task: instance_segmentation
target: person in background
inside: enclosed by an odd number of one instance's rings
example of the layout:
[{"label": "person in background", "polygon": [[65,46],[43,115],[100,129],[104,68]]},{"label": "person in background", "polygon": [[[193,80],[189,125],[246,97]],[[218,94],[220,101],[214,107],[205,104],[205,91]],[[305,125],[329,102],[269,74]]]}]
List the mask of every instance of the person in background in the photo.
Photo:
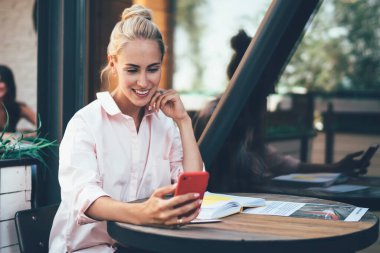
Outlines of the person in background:
[{"label": "person in background", "polygon": [[[97,94],[97,99],[77,112],[68,124],[60,146],[59,175],[62,200],[53,223],[50,236],[50,252],[114,252],[118,247],[117,252],[141,252],[133,248],[124,249],[117,245],[107,232],[106,221],[115,221],[140,225],[157,225],[170,227],[187,224],[198,215],[201,203],[199,194],[191,193],[173,197],[169,199],[165,196],[174,193],[178,176],[184,171],[203,171],[203,162],[194,135],[191,121],[177,92],[173,90],[162,90],[158,88],[161,76],[161,69],[165,48],[160,31],[152,21],[151,12],[139,4],[123,10],[121,19],[115,26],[111,34],[108,49],[108,64],[101,74],[116,76],[117,88],[111,92],[101,92]],[[135,200],[144,198],[148,199],[138,203],[128,203]]]},{"label": "person in background", "polygon": [[[35,112],[28,106],[24,103],[16,101],[16,86],[13,73],[10,68],[4,65],[0,65],[0,102],[3,106],[0,106],[0,131],[6,130],[5,131],[10,134],[16,132],[16,127],[20,119],[24,118],[29,122],[36,126],[37,124],[37,120]],[[6,111],[8,112],[8,126],[6,127],[7,120],[7,116]]]},{"label": "person in background", "polygon": [[[369,163],[363,164],[356,158],[361,155],[364,151],[349,154],[338,162],[331,164],[322,164],[304,163],[294,157],[287,155],[283,155],[272,146],[265,143],[262,134],[257,128],[259,122],[266,108],[256,110],[247,105],[241,113],[225,143],[212,164],[208,169],[210,173],[209,191],[214,191],[231,192],[254,191],[256,186],[263,184],[269,179],[277,175],[293,173],[335,172],[339,172],[351,175],[365,174]],[[227,68],[227,74],[229,79],[231,79],[252,39],[241,29],[236,35],[231,38],[231,43],[234,53]],[[199,139],[217,105],[221,98],[221,95],[208,104],[193,117],[194,127],[196,139]],[[266,105],[266,103],[260,103],[260,105]]]}]

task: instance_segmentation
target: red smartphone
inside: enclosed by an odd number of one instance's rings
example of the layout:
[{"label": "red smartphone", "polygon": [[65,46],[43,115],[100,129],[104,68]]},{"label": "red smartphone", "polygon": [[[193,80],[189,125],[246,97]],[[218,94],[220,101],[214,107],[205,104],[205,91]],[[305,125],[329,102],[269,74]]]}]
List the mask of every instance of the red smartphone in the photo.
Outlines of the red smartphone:
[{"label": "red smartphone", "polygon": [[209,177],[209,173],[205,171],[195,171],[193,172],[183,172],[179,177],[178,183],[175,192],[174,196],[183,195],[183,194],[192,193],[199,193],[200,195],[199,199],[202,199],[207,187]]}]

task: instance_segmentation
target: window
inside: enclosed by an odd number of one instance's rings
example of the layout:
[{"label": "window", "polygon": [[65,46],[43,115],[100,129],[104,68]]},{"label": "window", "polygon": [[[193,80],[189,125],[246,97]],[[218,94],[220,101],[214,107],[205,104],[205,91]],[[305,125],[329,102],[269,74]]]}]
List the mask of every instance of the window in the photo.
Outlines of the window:
[{"label": "window", "polygon": [[305,35],[284,72],[278,86],[278,91],[281,92],[298,89],[306,91],[331,92],[369,92],[379,90],[380,86],[380,20],[379,16],[380,10],[380,2],[368,0],[363,1],[341,0],[336,0],[332,1],[323,1],[321,6],[310,25]]},{"label": "window", "polygon": [[173,87],[180,92],[187,109],[198,109],[202,107],[204,101],[223,92],[228,84],[226,69],[233,52],[230,45],[230,39],[237,33],[239,29],[244,29],[248,35],[253,37],[271,2],[270,0],[257,1],[245,0],[177,0],[176,23],[174,45],[175,63]]}]

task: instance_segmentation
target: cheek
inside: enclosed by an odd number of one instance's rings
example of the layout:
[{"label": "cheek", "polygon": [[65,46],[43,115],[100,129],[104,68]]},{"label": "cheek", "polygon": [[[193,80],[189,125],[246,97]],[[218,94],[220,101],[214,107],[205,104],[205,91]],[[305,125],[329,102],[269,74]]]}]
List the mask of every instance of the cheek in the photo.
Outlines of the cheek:
[{"label": "cheek", "polygon": [[134,81],[134,78],[129,75],[124,74],[120,74],[119,76],[118,74],[119,84],[120,84],[124,86],[126,85],[130,85],[134,83],[135,79]]},{"label": "cheek", "polygon": [[0,89],[2,93],[5,93],[7,90],[7,88],[4,82],[0,82]]},{"label": "cheek", "polygon": [[154,85],[158,86],[161,79],[161,70],[160,72],[154,73],[151,75],[150,74],[150,78],[149,78],[152,83],[154,83]]}]

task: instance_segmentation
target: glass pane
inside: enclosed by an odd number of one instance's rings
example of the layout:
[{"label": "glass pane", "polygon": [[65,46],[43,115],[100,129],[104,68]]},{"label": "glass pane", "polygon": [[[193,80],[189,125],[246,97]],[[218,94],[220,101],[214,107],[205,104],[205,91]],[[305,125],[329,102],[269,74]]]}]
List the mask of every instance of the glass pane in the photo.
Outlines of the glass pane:
[{"label": "glass pane", "polygon": [[[0,101],[10,100],[5,97],[12,93],[7,83],[9,80],[9,69],[12,73],[14,78],[14,83],[16,87],[16,101],[25,104],[35,113],[37,105],[37,33],[35,29],[34,16],[34,0],[10,1],[0,0],[0,32],[1,36],[0,43],[0,62],[1,68],[0,75],[2,74],[0,89]],[[7,104],[7,109],[9,113],[10,121],[16,121],[18,130],[25,129],[35,129],[35,127],[23,117],[14,112],[8,102]],[[3,108],[0,108],[0,129],[3,129],[6,120]],[[22,119],[19,122],[18,118]]]},{"label": "glass pane", "polygon": [[379,15],[380,11],[380,2],[368,0],[362,1],[335,0],[333,1],[324,1],[307,30],[303,39],[284,72],[278,86],[278,91],[282,92],[291,90],[295,91],[299,90],[308,91],[333,92],[340,91],[354,91],[367,92],[379,90],[380,86],[380,19]]},{"label": "glass pane", "polygon": [[198,94],[214,96],[223,92],[228,84],[226,69],[233,53],[230,44],[230,39],[238,33],[239,29],[244,29],[248,35],[253,36],[255,33],[271,2],[270,0],[257,1],[245,0],[178,0],[177,5],[175,35],[174,47],[175,55],[175,66],[173,87],[177,90],[181,92],[185,103],[188,102],[187,109],[195,109],[194,105],[201,107],[203,103],[194,103],[193,99],[187,99],[186,94]]}]

